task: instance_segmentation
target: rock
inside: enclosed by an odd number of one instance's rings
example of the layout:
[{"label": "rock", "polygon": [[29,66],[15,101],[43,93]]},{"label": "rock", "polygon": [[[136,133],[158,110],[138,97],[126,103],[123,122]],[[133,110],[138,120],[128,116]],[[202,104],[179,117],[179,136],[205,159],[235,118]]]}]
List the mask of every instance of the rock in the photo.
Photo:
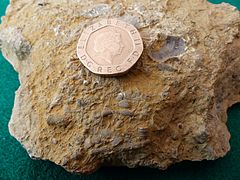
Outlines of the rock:
[{"label": "rock", "polygon": [[146,137],[148,133],[148,130],[147,129],[143,127],[139,127],[138,130],[139,136],[142,137]]},{"label": "rock", "polygon": [[177,70],[168,65],[161,63],[160,62],[157,66],[157,68],[161,71],[167,71],[172,72]]},{"label": "rock", "polygon": [[120,110],[118,111],[120,115],[127,116],[133,116],[134,113],[131,111],[127,109],[123,109],[125,110]]},{"label": "rock", "polygon": [[9,61],[17,71],[18,71],[22,63],[24,63],[25,62],[20,62],[25,60],[31,52],[31,45],[29,41],[23,36],[22,32],[22,28],[15,26],[11,26],[9,27],[4,29],[0,31],[0,49],[2,49],[3,54]]},{"label": "rock", "polygon": [[127,100],[122,100],[118,103],[119,107],[128,108],[129,108],[129,104]]},{"label": "rock", "polygon": [[113,114],[113,111],[109,108],[104,108],[103,112],[102,110],[102,115],[103,117]]},{"label": "rock", "polygon": [[112,143],[113,148],[114,147],[119,145],[123,140],[121,137],[114,137]]},{"label": "rock", "polygon": [[124,99],[126,95],[125,94],[124,92],[121,92],[117,94],[116,100],[120,101]]},{"label": "rock", "polygon": [[[10,4],[0,27],[0,43],[3,54],[18,72],[21,84],[16,93],[15,102],[11,119],[9,123],[9,131],[23,146],[32,158],[49,160],[64,167],[68,171],[78,173],[90,173],[95,171],[102,165],[124,165],[130,167],[147,166],[165,169],[172,164],[186,160],[198,161],[206,159],[211,160],[223,157],[230,149],[229,141],[230,137],[226,124],[228,107],[240,101],[240,32],[240,18],[239,11],[227,4],[214,5],[206,1],[199,0],[143,1],[111,1],[94,0],[86,1],[65,0],[61,1],[53,0],[44,1],[14,0]],[[140,59],[126,75],[115,77],[105,77],[96,75],[90,72],[81,64],[76,55],[76,46],[83,28],[105,17],[119,18],[135,25],[139,30],[143,39],[145,49]]]},{"label": "rock", "polygon": [[92,18],[97,17],[104,14],[108,13],[111,9],[111,7],[107,4],[98,4],[94,6],[89,9],[88,9],[81,14],[81,16],[85,17],[86,18]]},{"label": "rock", "polygon": [[62,126],[66,126],[71,122],[67,120],[70,118],[67,116],[57,116],[49,115],[46,120],[48,125]]},{"label": "rock", "polygon": [[[154,47],[150,47],[152,48],[149,50],[149,55],[153,60],[160,61],[164,61],[169,59],[173,57],[176,57],[184,53],[186,48],[184,39],[180,37],[168,36],[164,41],[163,39],[164,44],[160,47],[162,48],[157,47],[156,49],[158,50],[154,50]],[[161,41],[156,43],[158,46],[160,42],[161,44],[162,38]],[[155,44],[154,42],[153,45]]]},{"label": "rock", "polygon": [[[11,55],[10,56],[9,58],[13,58],[14,55],[17,60],[22,60],[26,59],[26,56],[30,54],[31,50],[31,47],[30,42],[27,41],[23,36],[21,30],[21,28],[17,28],[16,26],[12,27],[9,27],[5,29],[3,29],[0,33],[0,46],[3,50],[3,52],[7,52],[9,54],[4,54],[7,56]],[[6,51],[9,50],[13,50],[9,52]]]},{"label": "rock", "polygon": [[76,103],[77,105],[77,107],[83,107],[87,104],[86,103],[83,99],[77,99]]},{"label": "rock", "polygon": [[208,136],[207,132],[203,131],[202,133],[195,136],[194,138],[198,143],[202,144],[208,140]]},{"label": "rock", "polygon": [[59,142],[54,138],[52,138],[52,142],[53,144],[57,144]]}]

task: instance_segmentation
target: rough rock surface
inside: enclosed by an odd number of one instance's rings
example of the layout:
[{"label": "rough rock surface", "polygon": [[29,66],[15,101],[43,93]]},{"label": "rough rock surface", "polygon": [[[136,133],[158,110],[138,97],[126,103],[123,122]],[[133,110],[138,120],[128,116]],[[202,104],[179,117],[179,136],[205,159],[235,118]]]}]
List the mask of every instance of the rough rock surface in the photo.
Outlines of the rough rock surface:
[{"label": "rough rock surface", "polygon": [[[235,103],[240,101],[240,18],[239,11],[227,4],[215,5],[209,3],[205,0],[167,0],[137,1],[129,0],[125,1],[115,0],[88,1],[80,0],[12,0],[0,28],[0,45],[4,55],[19,73],[19,77],[21,85],[17,91],[12,115],[9,125],[10,132],[26,149],[32,158],[44,159],[52,161],[62,166],[70,172],[85,173],[91,173],[101,166],[108,165],[122,165],[130,167],[147,166],[165,169],[172,164],[185,160],[199,161],[204,159],[211,160],[224,156],[230,149],[229,141],[230,135],[226,126],[227,117],[226,112],[228,107]],[[126,75],[118,77],[104,77],[92,74],[79,61],[76,54],[77,41],[84,27],[106,17],[116,17],[133,24],[139,29],[144,42],[145,49],[142,56],[138,62]]]}]

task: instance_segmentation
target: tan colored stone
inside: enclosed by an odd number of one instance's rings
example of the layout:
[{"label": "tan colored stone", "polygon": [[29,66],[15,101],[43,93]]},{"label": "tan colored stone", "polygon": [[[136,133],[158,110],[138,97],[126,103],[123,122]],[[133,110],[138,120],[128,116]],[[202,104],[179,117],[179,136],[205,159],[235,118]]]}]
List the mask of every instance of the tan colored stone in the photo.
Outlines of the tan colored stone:
[{"label": "tan colored stone", "polygon": [[[226,127],[227,113],[227,108],[233,104],[240,101],[240,32],[240,16],[239,11],[227,4],[214,5],[204,0],[186,0],[118,1],[92,0],[88,1],[58,0],[31,1],[27,0],[12,0],[0,28],[0,42],[3,54],[19,73],[20,86],[16,93],[15,102],[9,126],[10,133],[24,146],[32,158],[46,159],[62,166],[70,172],[83,173],[90,173],[99,168],[102,164],[115,165],[124,165],[129,167],[148,166],[165,169],[172,164],[186,160],[198,161],[203,159],[212,160],[224,156],[230,149],[229,141],[230,135]],[[106,17],[120,18],[137,27],[140,32],[144,42],[145,49],[139,61],[126,75],[117,77],[101,77],[90,72],[81,64],[76,54],[76,47],[78,39],[84,27]]]}]

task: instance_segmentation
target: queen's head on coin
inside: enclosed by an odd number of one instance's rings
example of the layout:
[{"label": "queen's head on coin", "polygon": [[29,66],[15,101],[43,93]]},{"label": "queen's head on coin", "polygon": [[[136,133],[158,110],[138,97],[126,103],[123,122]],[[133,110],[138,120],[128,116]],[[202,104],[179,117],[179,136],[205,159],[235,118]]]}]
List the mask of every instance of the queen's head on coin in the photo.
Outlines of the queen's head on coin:
[{"label": "queen's head on coin", "polygon": [[94,40],[94,51],[96,52],[99,59],[97,60],[103,61],[102,63],[110,64],[114,64],[114,58],[116,55],[120,55],[122,53],[124,46],[122,41],[121,34],[118,32],[113,30],[109,30],[111,31],[100,33]]}]

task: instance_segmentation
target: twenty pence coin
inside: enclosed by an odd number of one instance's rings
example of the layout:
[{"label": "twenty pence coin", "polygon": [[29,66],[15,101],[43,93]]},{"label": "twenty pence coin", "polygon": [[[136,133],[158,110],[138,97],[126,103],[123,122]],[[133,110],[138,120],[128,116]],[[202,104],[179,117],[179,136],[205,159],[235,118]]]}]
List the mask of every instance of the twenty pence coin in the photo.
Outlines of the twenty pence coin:
[{"label": "twenty pence coin", "polygon": [[82,33],[78,42],[77,49],[77,53],[78,57],[84,66],[92,72],[96,74],[103,75],[117,75],[125,73],[137,62],[141,55],[143,51],[143,44],[142,39],[137,29],[132,25],[121,20],[115,19],[104,19],[84,29]]}]

